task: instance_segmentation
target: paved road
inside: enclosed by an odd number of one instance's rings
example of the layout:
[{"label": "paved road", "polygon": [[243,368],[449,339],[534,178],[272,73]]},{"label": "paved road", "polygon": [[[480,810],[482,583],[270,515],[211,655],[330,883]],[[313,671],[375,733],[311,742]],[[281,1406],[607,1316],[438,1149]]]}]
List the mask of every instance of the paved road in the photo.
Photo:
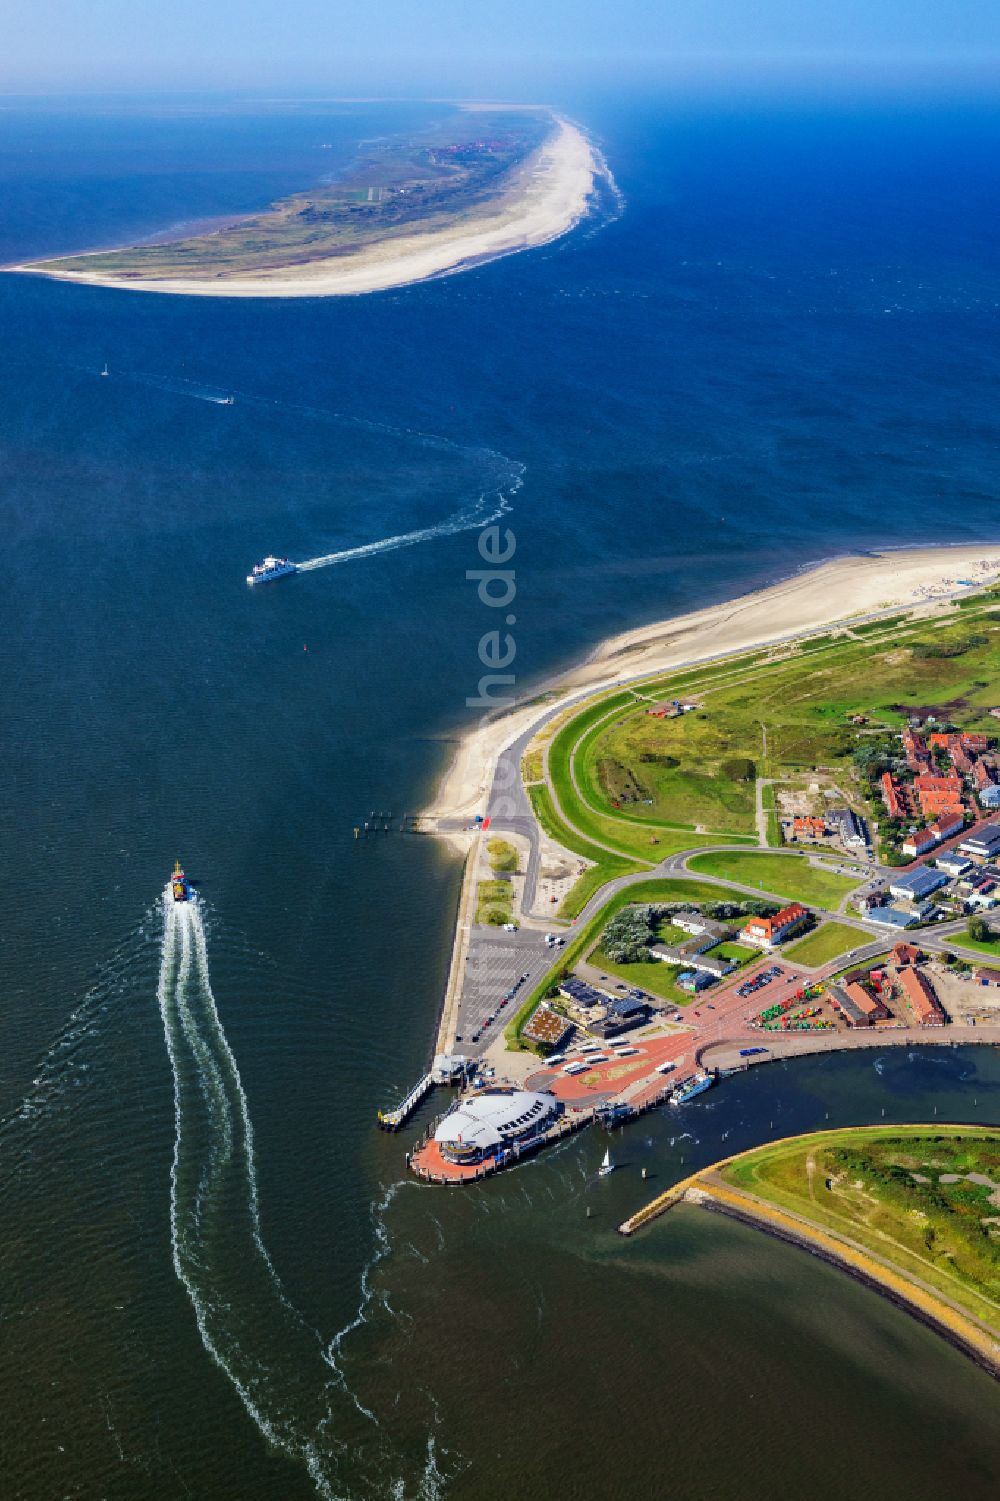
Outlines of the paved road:
[{"label": "paved road", "polygon": [[[477,1053],[486,1048],[523,998],[547,975],[562,967],[564,950],[547,947],[539,931],[523,927],[516,935],[501,934],[497,930],[472,927],[458,1021],[462,1051]],[[541,855],[539,830],[520,772],[524,751],[548,721],[602,692],[611,692],[649,676],[648,672],[589,687],[547,709],[499,755],[487,804],[492,829],[520,834],[529,844],[523,898],[523,910],[532,914],[536,904]],[[786,898],[759,888],[689,871],[687,862],[696,854],[748,848],[724,843],[705,843],[668,857],[647,869],[616,878],[593,895],[572,926],[583,927],[623,889],[652,877],[697,880],[738,896],[756,896],[782,905]],[[837,959],[838,968],[882,954],[901,935],[894,930],[878,929],[842,912],[847,895],[836,912],[812,905],[817,916],[844,921],[867,940]],[[923,947],[935,950],[962,946],[954,941],[965,923],[963,919],[915,936]],[[499,1002],[520,974],[528,973],[514,1000],[501,1010]],[[884,883],[894,872],[872,865],[866,879],[872,886]],[[793,859],[802,858],[801,851],[777,848],[768,852]],[[551,784],[547,782],[555,806],[570,827],[576,828],[559,804]],[[466,819],[443,820],[442,828],[468,828]],[[699,660],[698,665],[708,665],[732,654],[722,653]],[[578,795],[574,752],[569,767]],[[876,620],[888,612],[875,612],[862,618]],[[477,1045],[470,1041],[476,1031],[481,1035]],[[800,639],[797,633],[780,640]],[[603,845],[617,856],[622,852]]]}]

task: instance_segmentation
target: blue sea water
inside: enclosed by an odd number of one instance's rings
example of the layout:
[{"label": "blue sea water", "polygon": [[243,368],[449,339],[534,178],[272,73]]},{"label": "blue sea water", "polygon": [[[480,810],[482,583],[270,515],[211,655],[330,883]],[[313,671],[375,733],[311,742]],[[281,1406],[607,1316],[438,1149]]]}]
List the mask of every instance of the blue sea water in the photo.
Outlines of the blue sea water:
[{"label": "blue sea water", "polygon": [[[564,101],[601,143],[624,199],[555,244],[424,285],[362,298],[250,302],[151,296],[0,275],[0,516],[4,545],[0,835],[7,885],[0,945],[0,1262],[8,1349],[1,1410],[9,1496],[521,1495],[542,1466],[553,1497],[615,1495],[657,1483],[663,1452],[694,1432],[702,1460],[679,1471],[684,1496],[776,1493],[843,1494],[844,1472],[765,1399],[749,1408],[747,1349],[809,1391],[834,1381],[845,1421],[866,1424],[865,1382],[888,1394],[882,1439],[852,1449],[853,1469],[888,1496],[940,1496],[957,1475],[945,1432],[961,1434],[963,1494],[994,1492],[1000,1443],[988,1381],[867,1293],[735,1230],[686,1224],[624,1251],[602,1219],[596,1243],[580,1242],[579,1193],[595,1144],[578,1140],[542,1170],[455,1205],[402,1182],[402,1143],[373,1134],[373,1110],[412,1080],[427,1057],[446,970],[460,870],[428,839],[352,840],[371,810],[417,811],[441,774],[479,679],[478,640],[494,623],[469,580],[482,518],[502,514],[516,536],[516,684],[522,693],[614,631],[732,596],[835,553],[890,545],[997,539],[997,110],[953,101],[614,100]],[[0,262],[131,240],[173,225],[251,210],[348,162],[361,139],[421,125],[440,107],[164,101],[6,102],[0,113]],[[827,1109],[917,1116],[941,1091],[995,1120],[996,1068],[976,1057],[953,1079],[918,1063],[883,1091],[866,1064],[789,1071],[700,1117],[706,1147],[733,1129],[761,1139],[778,1104],[806,1125]],[[157,896],[177,854],[198,879],[205,906],[190,932],[165,927]],[[312,559],[359,550],[268,591],[247,592],[243,575],[265,551]],[[644,1408],[623,1444],[606,1424],[621,1368]],[[663,1125],[653,1122],[649,1151],[662,1172],[680,1168]],[[912,1431],[945,1382],[949,1395],[938,1426]],[[740,1420],[728,1429],[705,1419],[723,1402]]]}]

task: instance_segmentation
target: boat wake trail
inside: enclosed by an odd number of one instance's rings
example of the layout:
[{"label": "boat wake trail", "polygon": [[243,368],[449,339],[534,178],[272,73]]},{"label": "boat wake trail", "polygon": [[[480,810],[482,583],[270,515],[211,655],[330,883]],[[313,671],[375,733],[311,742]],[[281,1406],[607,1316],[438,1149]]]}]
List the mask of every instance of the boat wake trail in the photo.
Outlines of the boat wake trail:
[{"label": "boat wake trail", "polygon": [[499,490],[485,494],[473,505],[457,512],[442,522],[303,561],[297,564],[299,571],[309,571],[414,545],[441,537],[472,529],[478,530],[498,520],[513,508],[508,497],[520,487],[521,481],[520,475],[513,475],[506,492]]},{"label": "boat wake trail", "polygon": [[323,1498],[336,1497],[328,1462],[314,1436],[320,1421],[330,1417],[323,1380],[317,1383],[320,1411],[303,1386],[303,1372],[312,1362],[321,1377],[322,1343],[292,1306],[275,1271],[261,1235],[252,1128],[239,1071],[220,1022],[209,979],[203,923],[197,900],[176,904],[164,893],[164,927],[158,997],[174,1082],[175,1144],[171,1171],[170,1214],[173,1266],[190,1299],[205,1349],[234,1386],[251,1418],[268,1441],[305,1464]]},{"label": "boat wake trail", "polygon": [[469,497],[444,519],[428,525],[306,559],[296,564],[301,571],[310,571],[423,543],[467,530],[479,530],[512,510],[512,498],[522,487],[526,465],[488,447],[462,444],[443,436],[281,398],[267,397],[252,391],[222,387],[177,376],[117,368],[110,377],[169,395],[234,409],[238,421],[248,409],[256,422],[291,416],[322,428],[350,432],[361,444],[371,442],[374,462],[383,463],[386,442],[400,444],[402,452],[411,453],[415,449],[437,457],[450,475],[462,474],[462,486],[475,491],[475,499]]},{"label": "boat wake trail", "polygon": [[[362,1323],[371,1297],[366,1268],[358,1317],[331,1342],[306,1323],[287,1295],[263,1240],[254,1157],[253,1131],[240,1073],[220,1020],[210,981],[201,900],[173,901],[169,886],[163,896],[163,929],[158,999],[174,1085],[175,1142],[170,1180],[170,1218],[173,1268],[189,1297],[204,1348],[236,1390],[249,1416],[268,1442],[305,1466],[323,1501],[341,1501],[347,1494],[404,1495],[398,1463],[377,1420],[349,1387],[339,1358],[343,1339]],[[415,1496],[437,1495],[439,1475],[432,1437]],[[365,1446],[368,1474],[358,1474],[360,1453]],[[386,1254],[383,1231],[374,1260]]]}]

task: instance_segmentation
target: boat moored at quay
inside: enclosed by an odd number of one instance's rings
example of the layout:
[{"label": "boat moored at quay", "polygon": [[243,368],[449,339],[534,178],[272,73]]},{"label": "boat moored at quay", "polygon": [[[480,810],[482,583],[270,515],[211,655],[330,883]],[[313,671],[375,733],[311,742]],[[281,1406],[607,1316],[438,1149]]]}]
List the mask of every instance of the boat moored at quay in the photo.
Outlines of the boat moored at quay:
[{"label": "boat moored at quay", "polygon": [[680,1084],[670,1097],[669,1104],[676,1106],[682,1104],[702,1093],[711,1087],[715,1081],[713,1074],[703,1072]]}]

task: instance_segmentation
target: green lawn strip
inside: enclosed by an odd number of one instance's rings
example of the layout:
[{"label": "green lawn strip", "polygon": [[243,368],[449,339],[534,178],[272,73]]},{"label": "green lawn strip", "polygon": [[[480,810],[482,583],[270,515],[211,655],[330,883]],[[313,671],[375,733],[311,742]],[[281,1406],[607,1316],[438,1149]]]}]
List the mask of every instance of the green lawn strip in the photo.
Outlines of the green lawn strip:
[{"label": "green lawn strip", "polygon": [[493,871],[516,872],[518,868],[518,854],[516,848],[507,841],[494,836],[488,841],[487,850],[490,865]]},{"label": "green lawn strip", "polygon": [[[723,942],[714,946],[710,951],[711,957],[729,960],[739,966],[746,964],[761,957],[760,950],[734,940]],[[737,920],[741,925],[749,919],[741,918]]]},{"label": "green lawn strip", "polygon": [[709,875],[759,889],[789,900],[835,908],[844,895],[857,887],[863,877],[853,879],[819,869],[809,864],[806,857],[772,855],[745,851],[718,851],[693,856],[688,863],[692,872]]},{"label": "green lawn strip", "polygon": [[[588,903],[592,896],[618,874],[626,873],[624,870],[609,872],[604,865],[590,867],[579,876],[558,906],[557,915],[560,919],[574,920]],[[640,869],[636,865],[625,869]]]},{"label": "green lawn strip", "polygon": [[[915,1276],[1000,1332],[1000,1258],[996,1243],[981,1222],[996,1212],[989,1202],[990,1189],[965,1182],[944,1186],[940,1173],[977,1171],[1000,1183],[1000,1128],[977,1126],[940,1129],[925,1125],[856,1128],[809,1136],[756,1149],[719,1170],[724,1181],[859,1244],[906,1275]],[[931,1181],[922,1184],[912,1176],[915,1171]]]},{"label": "green lawn strip", "polygon": [[642,864],[634,859],[621,857],[592,843],[567,824],[555,809],[549,788],[544,784],[533,784],[526,789],[535,815],[543,829],[552,839],[568,850],[597,864],[614,867],[614,872],[620,874],[629,870],[642,868]]},{"label": "green lawn strip", "polygon": [[804,938],[784,949],[783,953],[789,960],[810,967],[817,967],[833,960],[843,953],[872,941],[866,933],[845,924],[830,921],[823,924]]},{"label": "green lawn strip", "polygon": [[780,819],[776,803],[776,792],[774,784],[767,781],[761,788],[761,804],[766,816],[766,834],[768,846],[781,848],[782,842]]},{"label": "green lawn strip", "polygon": [[902,614],[851,627],[855,634],[863,636],[891,630],[903,624],[909,620],[909,615]]},{"label": "green lawn strip", "polygon": [[513,915],[512,903],[513,897],[513,889],[509,881],[498,880],[481,880],[477,887],[477,904],[475,921],[480,924],[500,925],[512,921]]},{"label": "green lawn strip", "polygon": [[960,950],[964,949],[990,957],[996,961],[1000,961],[1000,940],[990,943],[972,939],[966,932],[954,935],[943,935],[943,940],[949,949]]},{"label": "green lawn strip", "polygon": [[601,948],[597,946],[588,957],[588,963],[632,987],[637,987],[679,1006],[685,1006],[695,999],[693,995],[678,988],[674,982],[679,974],[685,972],[690,966],[669,964],[655,960],[625,964],[609,960]]},{"label": "green lawn strip", "polygon": [[556,976],[566,973],[595,942],[598,935],[610,919],[625,906],[633,902],[640,903],[701,902],[716,903],[726,894],[717,887],[693,880],[662,878],[651,878],[635,882],[613,896],[599,912],[573,936],[561,954],[561,961],[557,969],[543,980],[529,995],[507,1025],[504,1035],[509,1044],[517,1044],[524,1024],[538,1003],[548,991]]}]

